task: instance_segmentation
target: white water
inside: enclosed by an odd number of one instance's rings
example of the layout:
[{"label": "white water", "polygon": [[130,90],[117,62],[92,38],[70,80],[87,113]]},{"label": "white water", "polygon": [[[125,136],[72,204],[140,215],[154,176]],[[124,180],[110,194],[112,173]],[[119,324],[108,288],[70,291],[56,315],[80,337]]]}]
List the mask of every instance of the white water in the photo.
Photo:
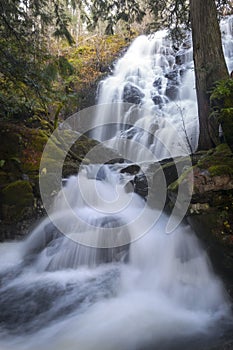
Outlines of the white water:
[{"label": "white water", "polygon": [[227,65],[228,67],[229,72],[232,72],[233,68],[233,58],[232,60],[233,54],[233,18],[232,16],[222,21],[221,26],[221,30],[223,41],[223,47]]},{"label": "white water", "polygon": [[[181,224],[170,236],[164,233],[168,219],[166,215],[145,207],[145,201],[136,194],[126,193],[125,185],[130,179],[129,175],[120,175],[119,171],[124,165],[117,164],[113,166],[85,166],[78,177],[72,177],[68,180],[63,192],[59,194],[54,205],[54,217],[62,223],[65,233],[74,240],[89,234],[104,249],[81,246],[58,232],[48,218],[43,221],[33,230],[31,235],[25,242],[15,243],[5,243],[0,245],[0,300],[1,306],[0,321],[0,350],[90,350],[94,349],[109,350],[176,349],[201,349],[203,344],[221,333],[222,326],[230,316],[230,305],[222,284],[213,272],[206,253],[189,227]],[[151,52],[161,47],[161,38],[154,37],[151,42],[145,37],[138,38],[123,58],[118,62],[115,73],[103,83],[102,98],[105,87],[108,83],[106,99],[111,99],[117,86],[114,79],[118,79],[119,94],[117,98],[121,98],[123,81],[128,78],[143,89],[147,109],[155,110],[160,118],[171,118],[182,130],[182,125],[178,123],[179,115],[174,108],[177,102],[165,101],[163,106],[148,106],[151,92],[151,85],[156,77],[161,77],[161,70],[173,68],[174,58],[173,54],[159,56],[155,53],[156,69],[151,66]],[[192,69],[188,69],[179,85],[179,93],[183,96],[182,102],[186,109],[185,115],[189,116],[186,124],[194,125],[194,133],[190,127],[189,135],[196,134],[195,103],[193,91]],[[111,232],[117,230],[116,242],[124,237],[135,240],[135,231],[144,236],[127,246],[107,249],[100,231],[101,227],[107,228]],[[129,62],[133,56],[135,64],[140,62],[141,78],[134,74],[137,69]],[[131,225],[144,209],[139,227]],[[152,114],[146,121],[142,115],[140,126],[151,123]],[[186,69],[191,67],[190,58],[184,63]],[[157,157],[163,157],[163,151],[159,147]],[[71,210],[79,219],[78,223],[71,214]],[[158,66],[162,61],[164,66],[159,71]],[[188,49],[186,57],[190,55],[192,49]],[[164,82],[164,91],[167,78],[161,78]],[[171,142],[168,136],[163,141]],[[157,219],[152,225],[151,218]],[[192,109],[187,106],[192,103]]]},{"label": "white water", "polygon": [[[0,349],[45,350],[82,350],[101,349],[105,350],[162,349],[180,349],[179,344],[184,342],[184,350],[189,342],[193,342],[195,349],[197,340],[214,334],[215,328],[221,333],[221,324],[229,315],[229,303],[220,280],[214,275],[207,256],[188,226],[181,226],[171,235],[164,234],[167,218],[163,215],[150,232],[130,246],[129,263],[117,262],[100,264],[95,254],[63,237],[54,239],[46,245],[43,239],[43,233],[47,223],[43,223],[24,244],[18,243],[2,245],[1,263],[8,259],[8,264],[1,269],[5,272],[1,290],[1,319],[2,323]],[[62,211],[63,219],[68,219]]]},{"label": "white water", "polygon": [[[101,107],[97,117],[101,124],[108,124],[108,116],[114,114],[116,126],[114,137],[110,145],[119,149],[118,138],[127,138],[141,143],[152,151],[160,159],[171,157],[171,150],[173,156],[193,151],[197,147],[198,135],[198,118],[194,79],[191,40],[189,36],[179,49],[174,49],[172,44],[166,37],[166,31],[161,31],[149,37],[141,36],[134,41],[126,53],[117,63],[112,76],[102,82],[99,91],[99,103]],[[124,106],[119,105],[117,109],[115,105],[111,106],[111,102],[123,102],[121,101],[140,104],[138,115],[132,126],[125,126],[131,123],[131,112],[125,113]],[[91,136],[101,141],[108,139],[109,132],[102,128],[97,128]],[[125,97],[124,92],[134,88],[141,97],[136,100]],[[177,132],[184,143],[184,151],[177,147]],[[145,154],[138,154],[138,162],[147,158]],[[131,160],[134,152],[134,143],[128,153]],[[151,142],[151,134],[156,138]]]}]

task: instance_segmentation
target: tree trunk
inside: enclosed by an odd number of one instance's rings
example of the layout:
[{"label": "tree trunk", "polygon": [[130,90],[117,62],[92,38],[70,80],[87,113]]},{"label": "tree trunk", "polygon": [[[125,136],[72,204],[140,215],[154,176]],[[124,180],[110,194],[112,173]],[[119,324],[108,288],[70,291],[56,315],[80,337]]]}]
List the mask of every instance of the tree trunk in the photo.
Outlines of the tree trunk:
[{"label": "tree trunk", "polygon": [[195,69],[196,86],[198,106],[199,122],[200,131],[198,149],[208,149],[214,146],[214,139],[211,135],[218,132],[218,127],[217,123],[211,125],[209,117],[210,113],[210,102],[209,98],[211,89],[216,81],[227,78],[228,76],[228,72],[222,48],[221,35],[217,15],[215,0],[190,0],[190,10],[192,31],[193,49],[193,53]]}]

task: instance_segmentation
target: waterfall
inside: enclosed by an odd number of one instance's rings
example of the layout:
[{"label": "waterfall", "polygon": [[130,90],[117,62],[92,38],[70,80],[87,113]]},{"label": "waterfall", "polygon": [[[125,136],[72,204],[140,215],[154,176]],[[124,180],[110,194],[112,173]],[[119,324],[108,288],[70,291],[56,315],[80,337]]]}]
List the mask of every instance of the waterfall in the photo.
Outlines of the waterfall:
[{"label": "waterfall", "polygon": [[[152,151],[158,159],[170,158],[171,154],[167,150],[172,150],[172,156],[183,154],[181,150],[177,148],[177,132],[183,140],[186,152],[190,153],[196,149],[198,140],[198,117],[194,78],[194,70],[192,56],[191,36],[189,35],[180,47],[175,47],[169,39],[166,31],[160,31],[151,36],[139,36],[132,44],[124,56],[117,62],[113,74],[101,83],[99,90],[99,104],[102,105],[96,120],[101,120],[101,124],[109,124],[106,116],[114,114],[116,126],[109,145],[118,148],[118,138],[127,138],[141,143]],[[120,104],[116,112],[116,107],[113,103],[121,102],[137,104],[139,110],[136,121],[130,122],[131,115],[130,108],[125,112],[125,106]],[[98,140],[103,141],[109,138],[109,131],[104,128],[97,128],[91,135]],[[133,155],[134,149],[129,151],[129,157]],[[145,159],[145,153],[138,160]],[[155,137],[151,141],[151,133]],[[176,128],[168,127],[172,125]]]},{"label": "waterfall", "polygon": [[229,72],[231,72],[233,69],[233,59],[232,61],[233,53],[233,17],[231,16],[221,21],[221,31],[223,44],[223,48],[226,61]]},{"label": "waterfall", "polygon": [[[145,200],[132,191],[133,175],[125,171],[126,163],[83,165],[78,175],[70,177],[57,195],[48,217],[40,222],[25,241],[0,244],[0,350],[95,350],[127,350],[154,349],[167,350],[212,348],[231,321],[231,305],[221,280],[215,275],[206,252],[190,228],[184,222],[175,228],[171,234],[165,234],[169,218],[162,210],[165,199],[158,187],[158,198],[162,208],[151,209]],[[128,158],[137,160],[139,174],[143,173],[143,161],[148,160],[147,153],[139,153],[139,148],[145,148],[159,159],[182,154],[183,149],[176,140],[179,132],[186,146],[186,152],[196,148],[198,129],[191,46],[189,36],[180,48],[174,48],[166,36],[164,30],[150,37],[141,36],[134,41],[126,53],[117,63],[113,74],[101,83],[96,118],[104,126],[109,115],[114,114],[114,123],[104,128],[96,128],[93,122],[92,136],[118,149],[120,141],[129,140],[127,152]],[[232,46],[232,20],[223,22],[224,40],[224,50],[231,70]],[[135,142],[141,145],[135,150]]]}]

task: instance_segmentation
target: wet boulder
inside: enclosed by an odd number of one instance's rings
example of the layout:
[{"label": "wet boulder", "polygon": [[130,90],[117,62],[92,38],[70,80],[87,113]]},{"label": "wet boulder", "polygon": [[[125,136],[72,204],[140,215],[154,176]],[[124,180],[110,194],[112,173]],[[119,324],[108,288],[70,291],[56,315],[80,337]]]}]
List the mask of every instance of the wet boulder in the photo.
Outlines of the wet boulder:
[{"label": "wet boulder", "polygon": [[125,173],[133,175],[137,174],[140,170],[140,166],[136,164],[132,164],[124,168],[119,172],[121,173]]},{"label": "wet boulder", "polygon": [[178,72],[177,70],[173,70],[173,71],[168,72],[170,73],[165,74],[165,77],[169,80],[174,82],[172,83],[178,83]]},{"label": "wet boulder", "polygon": [[155,105],[159,105],[157,106],[161,107],[163,103],[163,98],[159,95],[156,95],[152,96],[152,99]]},{"label": "wet boulder", "polygon": [[145,174],[138,174],[140,175],[136,175],[134,179],[134,189],[135,193],[136,193],[141,196],[141,197],[146,198],[148,194],[148,183],[147,178]]},{"label": "wet boulder", "polygon": [[186,60],[186,50],[184,49],[182,49],[178,51],[175,58],[175,62],[177,65],[181,65],[185,64]]},{"label": "wet boulder", "polygon": [[153,82],[153,86],[159,89],[161,89],[162,85],[162,80],[160,77],[158,78]]},{"label": "wet boulder", "polygon": [[166,87],[166,92],[165,92],[167,97],[171,100],[173,101],[177,99],[179,94],[179,91],[178,87],[172,84],[168,84],[167,89]]},{"label": "wet boulder", "polygon": [[171,100],[173,100],[177,99],[179,92],[179,87],[178,89],[179,81],[179,74],[178,70],[173,70],[171,71],[164,76],[167,78],[167,86],[166,91],[165,93],[167,97]]},{"label": "wet boulder", "polygon": [[139,88],[135,86],[128,83],[127,83],[124,88],[123,95],[123,102],[126,102],[136,104],[140,104],[145,95],[144,94]]}]

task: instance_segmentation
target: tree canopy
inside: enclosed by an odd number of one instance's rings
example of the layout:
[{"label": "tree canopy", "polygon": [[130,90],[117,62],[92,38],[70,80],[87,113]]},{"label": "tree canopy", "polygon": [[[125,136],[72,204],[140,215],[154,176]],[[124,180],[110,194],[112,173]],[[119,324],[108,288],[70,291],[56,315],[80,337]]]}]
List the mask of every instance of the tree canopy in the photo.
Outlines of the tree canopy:
[{"label": "tree canopy", "polygon": [[[52,53],[49,49],[49,44],[50,36],[59,37],[64,37],[71,44],[74,42],[68,28],[69,22],[66,9],[67,3],[63,3],[58,0],[52,0],[48,1],[42,0],[6,0],[0,2],[0,32],[1,36],[0,43],[0,102],[2,106],[1,114],[5,116],[17,114],[19,116],[24,114],[29,115],[36,107],[46,109],[47,100],[51,91],[51,83],[56,74],[56,69],[64,72],[65,61],[60,58],[56,63],[52,58]],[[10,94],[13,89],[14,94]]]}]

